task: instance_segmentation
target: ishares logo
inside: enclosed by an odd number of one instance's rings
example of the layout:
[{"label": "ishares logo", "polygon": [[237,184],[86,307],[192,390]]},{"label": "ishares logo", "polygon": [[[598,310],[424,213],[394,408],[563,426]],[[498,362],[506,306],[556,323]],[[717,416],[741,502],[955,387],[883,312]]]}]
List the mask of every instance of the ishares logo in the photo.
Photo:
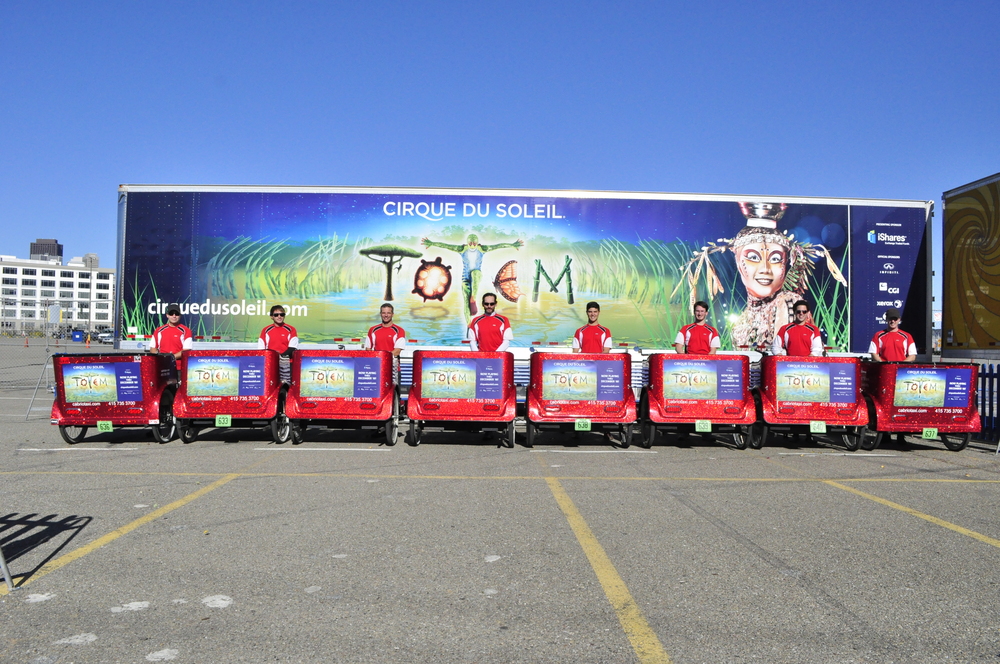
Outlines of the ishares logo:
[{"label": "ishares logo", "polygon": [[875,231],[874,230],[870,230],[867,234],[867,240],[869,243],[876,244],[877,242],[877,235]]}]

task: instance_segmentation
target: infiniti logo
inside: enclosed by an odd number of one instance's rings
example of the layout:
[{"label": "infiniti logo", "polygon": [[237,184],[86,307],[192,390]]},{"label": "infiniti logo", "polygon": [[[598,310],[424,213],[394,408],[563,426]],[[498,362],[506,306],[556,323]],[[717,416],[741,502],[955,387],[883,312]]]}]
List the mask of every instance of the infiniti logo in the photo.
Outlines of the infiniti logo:
[{"label": "infiniti logo", "polygon": [[883,265],[883,269],[887,270],[891,270],[895,269],[895,265],[892,263],[886,263]]}]

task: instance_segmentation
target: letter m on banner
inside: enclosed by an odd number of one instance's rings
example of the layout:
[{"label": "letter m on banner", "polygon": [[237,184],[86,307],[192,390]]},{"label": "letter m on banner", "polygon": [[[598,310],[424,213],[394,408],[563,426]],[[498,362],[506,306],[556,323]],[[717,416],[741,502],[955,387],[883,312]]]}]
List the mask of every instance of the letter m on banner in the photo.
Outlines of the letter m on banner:
[{"label": "letter m on banner", "polygon": [[551,279],[542,264],[540,259],[535,259],[536,269],[533,282],[532,303],[537,302],[539,297],[540,280],[543,276],[549,285],[550,292],[558,293],[558,287],[564,278],[566,279],[567,299],[568,304],[574,304],[574,299],[572,279],[571,264],[572,260],[570,256],[566,255],[563,269],[559,274],[555,282]]}]

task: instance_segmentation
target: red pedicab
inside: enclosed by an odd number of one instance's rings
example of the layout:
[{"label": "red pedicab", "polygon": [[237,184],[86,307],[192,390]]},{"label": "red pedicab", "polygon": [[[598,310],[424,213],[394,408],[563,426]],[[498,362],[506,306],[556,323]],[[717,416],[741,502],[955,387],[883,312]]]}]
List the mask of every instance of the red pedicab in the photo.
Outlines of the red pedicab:
[{"label": "red pedicab", "polygon": [[292,380],[286,395],[284,411],[291,423],[291,436],[294,444],[302,443],[307,428],[312,425],[338,429],[385,430],[387,445],[395,445],[397,437],[400,406],[399,392],[393,381],[393,356],[387,351],[343,350],[299,350],[294,353],[291,369]]},{"label": "red pedicab", "polygon": [[172,377],[173,359],[168,355],[109,353],[91,354],[54,354],[53,360],[56,388],[50,423],[59,426],[60,435],[69,444],[81,442],[89,427],[96,426],[100,432],[110,432],[116,427],[150,427],[154,437],[159,443],[167,443],[175,437],[176,429],[172,409],[177,382]]},{"label": "red pedicab", "polygon": [[527,447],[532,447],[538,430],[615,431],[620,433],[622,447],[628,447],[631,443],[633,425],[636,419],[636,400],[631,384],[631,357],[628,353],[578,354],[535,352],[530,359],[530,380],[527,392],[526,411]]},{"label": "red pedicab", "polygon": [[868,403],[870,420],[869,431],[862,444],[863,449],[872,450],[877,448],[885,434],[920,434],[923,439],[940,438],[949,450],[960,451],[967,446],[973,433],[981,430],[981,422],[975,399],[978,371],[978,366],[970,364],[924,364],[863,362],[864,393]]},{"label": "red pedicab", "polygon": [[746,449],[757,414],[750,383],[750,361],[747,355],[701,355],[657,353],[648,357],[648,387],[643,389],[639,408],[642,447],[650,448],[658,430],[685,434],[691,432],[732,434],[736,449]]},{"label": "red pedicab", "polygon": [[804,432],[812,435],[832,437],[850,451],[857,450],[865,435],[865,426],[869,422],[868,413],[861,391],[861,370],[859,360],[855,357],[765,356],[761,362],[760,412],[749,442],[752,447],[759,449],[773,432],[796,433]]},{"label": "red pedicab", "polygon": [[506,447],[513,448],[515,439],[516,393],[514,382],[514,358],[511,352],[474,352],[458,350],[420,350],[413,353],[412,385],[408,391],[407,412],[409,420],[409,443],[416,446],[420,443],[422,430],[430,426],[439,430],[499,432]]},{"label": "red pedicab", "polygon": [[180,367],[181,381],[174,404],[174,413],[181,439],[185,444],[195,441],[201,428],[253,427],[260,426],[269,427],[274,441],[280,443],[289,440],[291,429],[288,417],[283,413],[285,389],[280,380],[278,354],[270,350],[220,350],[184,350]]}]

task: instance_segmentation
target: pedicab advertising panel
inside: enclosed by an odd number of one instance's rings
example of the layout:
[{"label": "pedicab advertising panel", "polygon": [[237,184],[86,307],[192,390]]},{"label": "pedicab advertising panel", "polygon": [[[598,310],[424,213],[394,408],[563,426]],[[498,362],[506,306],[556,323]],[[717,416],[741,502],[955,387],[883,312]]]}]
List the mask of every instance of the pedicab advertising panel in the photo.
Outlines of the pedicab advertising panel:
[{"label": "pedicab advertising panel", "polygon": [[967,446],[972,434],[981,431],[981,420],[976,404],[975,393],[978,377],[978,366],[971,364],[926,364],[865,362],[864,367],[864,393],[869,402],[872,421],[869,434],[861,444],[867,449],[876,449],[886,433],[919,434],[924,439],[930,440],[940,438],[948,449],[958,452]]},{"label": "pedicab advertising panel", "polygon": [[530,380],[527,392],[526,406],[527,446],[532,447],[539,430],[558,430],[619,432],[622,446],[627,447],[631,444],[632,426],[636,419],[636,400],[631,384],[631,357],[628,353],[576,354],[537,352],[530,357]]},{"label": "pedicab advertising panel", "polygon": [[732,434],[735,447],[745,449],[749,440],[751,426],[756,420],[756,410],[750,384],[750,361],[747,355],[697,355],[658,353],[648,357],[649,385],[643,391],[639,411],[643,447],[651,447],[658,431]]},{"label": "pedicab advertising panel", "polygon": [[478,430],[501,433],[505,446],[513,448],[515,439],[514,424],[516,413],[516,390],[514,382],[514,355],[509,352],[473,352],[460,350],[414,351],[413,356],[413,382],[408,394],[407,412],[410,423],[409,436],[411,445],[420,444],[422,430],[430,423],[432,427],[450,430]]},{"label": "pedicab advertising panel", "polygon": [[117,427],[150,427],[157,441],[163,443],[171,441],[176,434],[172,410],[176,381],[171,378],[173,359],[167,355],[107,353],[103,354],[54,354],[53,361],[56,388],[50,423],[59,426],[60,434],[67,443],[73,444],[82,441],[90,427],[95,427],[101,432],[108,432]]},{"label": "pedicab advertising panel", "polygon": [[181,438],[186,444],[195,441],[201,428],[212,428],[269,426],[274,442],[286,442],[290,436],[290,425],[284,411],[284,389],[280,380],[278,354],[270,350],[220,350],[184,350],[180,368],[180,384],[174,404],[174,413]]},{"label": "pedicab advertising panel", "polygon": [[301,443],[309,426],[320,426],[333,429],[361,429],[384,430],[387,445],[395,445],[397,437],[400,406],[399,395],[393,380],[393,357],[388,351],[371,351],[310,349],[296,351],[292,358],[291,375],[292,379],[285,400],[285,414],[291,422],[293,443]]},{"label": "pedicab advertising panel", "polygon": [[858,450],[868,421],[868,412],[861,391],[861,369],[859,360],[855,357],[768,356],[762,359],[760,393],[761,411],[758,423],[759,430],[752,433],[750,444],[756,447],[766,442],[769,434],[775,432],[795,433],[806,432],[813,435],[830,436],[850,450]]}]

